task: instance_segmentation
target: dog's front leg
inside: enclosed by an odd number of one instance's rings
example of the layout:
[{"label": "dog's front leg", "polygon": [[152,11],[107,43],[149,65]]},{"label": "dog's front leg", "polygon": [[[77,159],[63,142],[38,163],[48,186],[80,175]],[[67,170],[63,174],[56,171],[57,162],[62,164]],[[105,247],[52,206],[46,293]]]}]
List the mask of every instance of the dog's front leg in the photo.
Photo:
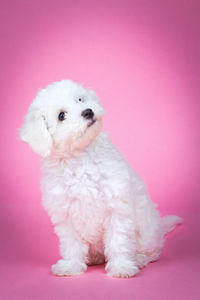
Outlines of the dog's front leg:
[{"label": "dog's front leg", "polygon": [[131,277],[138,273],[138,268],[136,264],[135,258],[136,250],[135,227],[134,220],[129,211],[127,214],[122,212],[112,212],[108,218],[106,223],[105,234],[105,254],[107,262],[106,266],[106,270],[109,276],[116,277]]},{"label": "dog's front leg", "polygon": [[62,257],[56,264],[52,266],[52,270],[53,274],[60,276],[68,276],[80,274],[84,272],[87,268],[86,261],[88,250],[88,246],[74,230],[72,226],[68,224],[60,224],[55,227],[55,231],[57,234],[59,238],[60,244],[60,253]]}]

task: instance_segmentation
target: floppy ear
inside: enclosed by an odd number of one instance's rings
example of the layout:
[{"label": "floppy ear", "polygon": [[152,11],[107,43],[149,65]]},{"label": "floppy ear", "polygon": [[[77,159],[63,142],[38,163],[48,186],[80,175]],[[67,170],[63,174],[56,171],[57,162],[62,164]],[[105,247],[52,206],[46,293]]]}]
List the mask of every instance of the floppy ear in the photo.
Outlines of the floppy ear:
[{"label": "floppy ear", "polygon": [[24,124],[20,130],[20,139],[28,143],[36,153],[44,157],[48,156],[51,152],[52,142],[52,138],[49,132],[47,123],[46,118],[44,114],[40,109],[36,107],[30,106],[29,110],[25,118]]},{"label": "floppy ear", "polygon": [[89,95],[92,97],[93,101],[97,103],[98,104],[98,108],[100,109],[98,109],[101,116],[105,115],[105,111],[101,103],[99,98],[94,90],[90,89],[88,89]]}]

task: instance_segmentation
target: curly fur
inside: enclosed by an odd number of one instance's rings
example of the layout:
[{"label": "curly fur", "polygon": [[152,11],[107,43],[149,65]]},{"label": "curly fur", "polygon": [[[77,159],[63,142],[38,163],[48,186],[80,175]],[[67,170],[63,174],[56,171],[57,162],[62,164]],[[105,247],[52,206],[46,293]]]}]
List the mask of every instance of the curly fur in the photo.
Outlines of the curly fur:
[{"label": "curly fur", "polygon": [[[104,111],[97,96],[92,90],[86,89],[71,80],[64,80],[52,84],[39,92],[31,105],[20,133],[21,139],[28,143],[42,158],[42,168],[43,172],[42,181],[43,204],[50,217],[60,241],[60,254],[62,258],[51,268],[53,273],[60,276],[80,274],[86,270],[88,265],[106,263],[106,270],[108,275],[116,277],[131,277],[138,273],[139,269],[145,266],[150,262],[158,259],[164,243],[164,234],[172,230],[175,225],[181,222],[180,217],[172,216],[161,218],[146,190],[144,183],[118,152],[105,133],[101,131]],[[91,119],[87,119],[82,116],[82,112],[89,107],[94,113],[94,124],[91,123]],[[57,118],[60,112],[65,112],[65,120],[61,121]]]}]

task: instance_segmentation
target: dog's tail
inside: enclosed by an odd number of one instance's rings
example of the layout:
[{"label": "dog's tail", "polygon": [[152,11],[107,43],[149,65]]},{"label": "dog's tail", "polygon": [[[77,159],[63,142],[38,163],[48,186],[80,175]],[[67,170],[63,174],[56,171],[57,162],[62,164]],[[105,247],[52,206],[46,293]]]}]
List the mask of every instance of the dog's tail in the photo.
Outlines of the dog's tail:
[{"label": "dog's tail", "polygon": [[161,224],[164,234],[166,234],[172,231],[176,226],[177,225],[182,223],[183,221],[183,219],[177,216],[176,216],[170,215],[172,216],[165,216],[161,218]]}]

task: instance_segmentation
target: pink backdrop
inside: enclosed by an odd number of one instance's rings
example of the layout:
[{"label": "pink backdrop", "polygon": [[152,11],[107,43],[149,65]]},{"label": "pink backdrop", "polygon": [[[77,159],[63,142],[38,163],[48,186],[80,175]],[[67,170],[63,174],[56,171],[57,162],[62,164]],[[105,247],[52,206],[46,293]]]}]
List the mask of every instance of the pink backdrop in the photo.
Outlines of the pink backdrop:
[{"label": "pink backdrop", "polygon": [[[198,278],[200,274],[199,215],[199,162],[200,66],[200,2],[196,0],[141,1],[137,0],[74,1],[58,0],[2,0],[0,4],[1,114],[0,120],[1,140],[1,208],[0,212],[1,254],[1,299],[82,299],[198,299]],[[111,279],[106,276],[103,266],[90,267],[85,274],[74,278],[58,278],[51,275],[50,267],[58,258],[58,242],[49,219],[41,204],[40,183],[40,159],[24,144],[18,140],[18,129],[22,124],[23,118],[38,89],[63,78],[70,78],[96,90],[107,112],[104,127],[118,148],[146,182],[151,196],[158,204],[161,214],[176,214],[185,218],[185,223],[169,236],[160,261],[149,266],[134,279]]]}]

